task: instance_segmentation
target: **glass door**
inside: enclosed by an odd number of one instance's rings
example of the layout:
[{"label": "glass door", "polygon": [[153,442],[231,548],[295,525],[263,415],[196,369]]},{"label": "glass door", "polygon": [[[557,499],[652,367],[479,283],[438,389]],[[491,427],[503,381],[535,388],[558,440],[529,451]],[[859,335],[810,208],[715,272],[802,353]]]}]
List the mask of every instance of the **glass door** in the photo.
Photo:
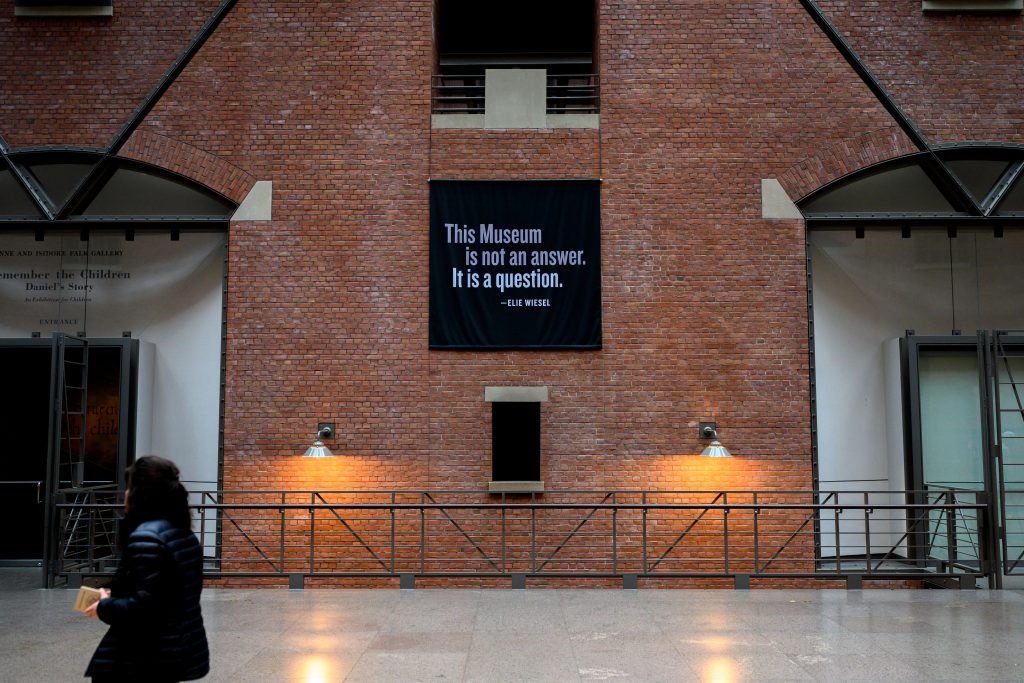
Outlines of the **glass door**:
[{"label": "glass door", "polygon": [[[917,487],[929,503],[976,503],[978,491],[990,490],[986,480],[985,455],[977,347],[971,339],[966,345],[918,345],[917,364],[917,398],[918,436],[914,451],[918,459]],[[929,560],[947,561],[952,558],[959,562],[980,563],[983,553],[976,514],[970,511],[947,511],[931,511],[926,524],[926,536],[921,538]]]},{"label": "glass door", "polygon": [[983,490],[985,486],[979,376],[976,350],[972,345],[962,349],[942,348],[921,348],[918,358],[921,456],[921,482],[928,491]]}]

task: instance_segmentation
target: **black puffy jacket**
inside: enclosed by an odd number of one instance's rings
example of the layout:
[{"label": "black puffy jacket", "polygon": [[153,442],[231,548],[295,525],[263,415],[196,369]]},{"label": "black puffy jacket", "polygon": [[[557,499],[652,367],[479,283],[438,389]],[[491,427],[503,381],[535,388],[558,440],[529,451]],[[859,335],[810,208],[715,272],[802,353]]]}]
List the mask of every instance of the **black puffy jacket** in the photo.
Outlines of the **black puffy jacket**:
[{"label": "black puffy jacket", "polygon": [[111,597],[100,601],[97,608],[98,618],[111,625],[91,659],[85,675],[121,680],[162,682],[195,680],[204,677],[209,670],[209,651],[199,602],[202,585],[202,551],[196,536],[189,530],[176,527],[164,520],[143,522],[130,534],[123,553],[121,563],[111,587]]}]

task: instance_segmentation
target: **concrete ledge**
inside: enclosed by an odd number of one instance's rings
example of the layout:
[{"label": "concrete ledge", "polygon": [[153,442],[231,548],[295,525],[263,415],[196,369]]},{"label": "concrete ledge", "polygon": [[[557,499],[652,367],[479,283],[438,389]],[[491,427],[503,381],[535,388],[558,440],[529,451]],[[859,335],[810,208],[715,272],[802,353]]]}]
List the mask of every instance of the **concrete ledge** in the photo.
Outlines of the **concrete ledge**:
[{"label": "concrete ledge", "polygon": [[544,491],[544,481],[490,481],[488,484],[488,491],[492,493],[535,493]]},{"label": "concrete ledge", "polygon": [[1024,0],[922,0],[922,11],[953,12],[996,11],[1021,11],[1024,6]]},{"label": "concrete ledge", "polygon": [[435,129],[484,129],[484,114],[432,114],[431,119],[431,126]]},{"label": "concrete ledge", "polygon": [[596,129],[600,128],[600,114],[546,114],[546,120],[547,128],[577,128]]},{"label": "concrete ledge", "polygon": [[113,16],[113,5],[100,6],[52,5],[46,6],[15,6],[15,17],[57,18],[68,17],[95,17],[104,18]]},{"label": "concrete ledge", "polygon": [[761,179],[762,217],[768,219],[801,219],[802,215],[798,208],[790,198],[778,180],[773,178],[771,179]]},{"label": "concrete ledge", "polygon": [[[600,129],[600,114],[548,114],[545,118],[545,125],[536,129]],[[481,114],[435,114],[431,115],[431,125],[433,129],[485,129],[484,121],[485,116]],[[513,126],[509,126],[504,129],[511,130],[520,128]]]},{"label": "concrete ledge", "polygon": [[535,387],[513,386],[502,387],[494,386],[489,386],[485,388],[485,395],[484,400],[488,402],[547,402],[549,396],[548,387]]},{"label": "concrete ledge", "polygon": [[230,219],[233,221],[272,221],[272,181],[257,181]]}]

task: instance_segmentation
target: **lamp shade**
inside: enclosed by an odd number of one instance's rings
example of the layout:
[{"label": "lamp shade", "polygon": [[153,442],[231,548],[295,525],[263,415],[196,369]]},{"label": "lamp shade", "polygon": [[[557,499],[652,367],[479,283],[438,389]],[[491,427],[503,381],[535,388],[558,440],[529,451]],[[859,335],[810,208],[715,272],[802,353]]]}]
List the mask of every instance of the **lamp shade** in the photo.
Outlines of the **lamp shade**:
[{"label": "lamp shade", "polygon": [[304,452],[304,457],[309,458],[326,458],[334,456],[333,452],[323,443],[322,439],[326,438],[330,438],[334,437],[335,427],[333,423],[319,423],[318,429],[314,443]]},{"label": "lamp shade", "polygon": [[731,453],[717,440],[713,440],[708,446],[704,448],[700,455],[706,457],[732,457]]},{"label": "lamp shade", "polygon": [[311,458],[317,458],[334,457],[332,452],[321,440],[316,440],[305,452],[304,457]]}]

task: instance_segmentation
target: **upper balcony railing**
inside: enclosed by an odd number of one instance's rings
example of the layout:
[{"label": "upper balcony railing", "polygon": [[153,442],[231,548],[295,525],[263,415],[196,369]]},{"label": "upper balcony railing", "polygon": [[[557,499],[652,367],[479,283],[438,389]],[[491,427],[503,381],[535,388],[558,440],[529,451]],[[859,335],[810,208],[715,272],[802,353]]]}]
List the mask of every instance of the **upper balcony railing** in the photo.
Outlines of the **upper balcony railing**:
[{"label": "upper balcony railing", "polygon": [[483,114],[485,105],[485,76],[480,73],[470,75],[437,75],[433,77],[432,90],[432,113],[439,114]]},{"label": "upper balcony railing", "polygon": [[[536,71],[543,80],[537,84],[543,88],[544,109],[539,115],[595,115],[600,113],[600,89],[597,75],[581,73],[559,73],[541,69]],[[432,80],[432,113],[436,115],[455,114],[472,114],[485,115],[492,104],[487,101],[487,73],[436,74]],[[534,101],[535,94],[532,84],[521,92],[502,92],[501,95],[525,104]],[[524,87],[522,81],[507,81],[509,87]],[[507,103],[501,103],[500,107],[508,107]]]},{"label": "upper balcony railing", "polygon": [[597,74],[548,74],[547,78],[546,99],[547,114],[596,114],[600,112],[600,103],[598,79]]}]

